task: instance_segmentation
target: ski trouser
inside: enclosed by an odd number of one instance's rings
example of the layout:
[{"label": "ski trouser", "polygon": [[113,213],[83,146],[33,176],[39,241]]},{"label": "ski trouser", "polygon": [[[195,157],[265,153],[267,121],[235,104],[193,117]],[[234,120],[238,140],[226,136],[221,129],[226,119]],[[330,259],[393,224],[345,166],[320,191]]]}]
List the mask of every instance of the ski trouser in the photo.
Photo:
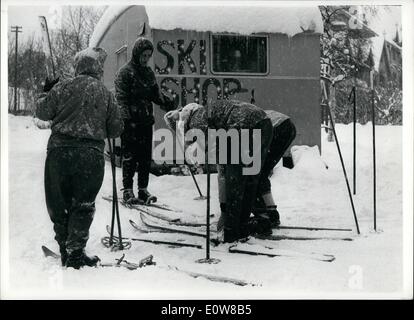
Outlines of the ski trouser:
[{"label": "ski trouser", "polygon": [[[222,216],[224,227],[224,242],[231,242],[248,236],[248,222],[255,198],[257,186],[259,182],[260,172],[253,175],[247,175],[243,174],[243,168],[247,167],[240,162],[237,164],[231,164],[228,160],[228,164],[221,164],[218,166],[219,196],[219,200],[223,209]],[[261,133],[260,157],[260,168],[262,168],[272,137],[272,127],[270,119],[264,119],[257,124],[254,129],[260,129]],[[250,145],[248,146],[250,153],[253,149],[252,138],[250,133]],[[240,145],[240,149],[247,147]]]},{"label": "ski trouser", "polygon": [[133,180],[136,170],[138,173],[138,188],[145,188],[148,186],[152,155],[152,148],[153,130],[152,125],[141,125],[129,122],[125,122],[125,129],[121,136],[121,145],[123,157],[122,164],[123,185],[124,189],[133,189]]},{"label": "ski trouser", "polygon": [[260,197],[264,194],[271,192],[271,184],[269,178],[270,174],[273,169],[283,156],[286,151],[295,138],[296,136],[296,129],[293,123],[289,118],[277,126],[273,127],[273,137],[262,169],[260,175],[259,183],[257,189],[257,197]]},{"label": "ski trouser", "polygon": [[87,242],[89,237],[89,229],[94,217],[95,209],[95,199],[102,185],[104,174],[104,157],[102,152],[94,148],[80,147],[59,147],[48,150],[45,167],[45,192],[47,209],[54,226],[55,238],[61,248],[65,248],[69,254],[73,251],[85,248]]}]

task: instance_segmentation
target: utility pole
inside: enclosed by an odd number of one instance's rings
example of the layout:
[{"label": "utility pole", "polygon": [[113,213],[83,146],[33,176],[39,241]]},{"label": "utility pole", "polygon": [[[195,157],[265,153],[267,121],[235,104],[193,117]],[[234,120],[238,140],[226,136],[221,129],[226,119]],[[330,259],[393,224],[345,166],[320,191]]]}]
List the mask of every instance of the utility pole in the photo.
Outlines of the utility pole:
[{"label": "utility pole", "polygon": [[22,27],[20,26],[12,26],[10,31],[15,33],[15,57],[14,84],[14,112],[17,113],[17,65],[18,45],[18,33],[21,33],[22,31]]}]

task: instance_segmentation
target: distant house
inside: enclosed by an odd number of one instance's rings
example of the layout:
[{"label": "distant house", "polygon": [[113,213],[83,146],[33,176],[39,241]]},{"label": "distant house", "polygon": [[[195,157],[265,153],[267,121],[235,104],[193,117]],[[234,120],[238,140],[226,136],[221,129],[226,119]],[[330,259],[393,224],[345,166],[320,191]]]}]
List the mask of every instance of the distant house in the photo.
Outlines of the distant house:
[{"label": "distant house", "polygon": [[386,86],[389,81],[393,81],[397,84],[399,88],[402,88],[402,50],[401,46],[397,44],[394,40],[388,39],[385,34],[383,37],[379,37],[373,40],[373,51],[374,69],[377,73],[378,85]]},{"label": "distant house", "polygon": [[[402,61],[400,36],[397,30],[393,39],[391,34],[387,34],[382,31],[384,27],[381,20],[386,17],[386,13],[379,13],[375,16],[370,18],[370,22],[366,21],[364,16],[360,19],[353,18],[352,12],[352,8],[346,9],[338,7],[338,11],[335,16],[335,20],[331,22],[331,27],[334,32],[338,32],[347,31],[350,38],[367,39],[371,39],[372,44],[368,56],[365,56],[360,66],[357,74],[357,78],[364,81],[368,86],[370,79],[370,72],[373,67],[375,74],[375,83],[384,86],[390,81],[394,81],[401,89],[402,75]],[[352,24],[356,25],[352,29]]]},{"label": "distant house", "polygon": [[339,8],[338,6],[338,10],[335,16],[335,20],[331,22],[332,26],[331,27],[333,31],[342,31],[346,29],[349,33],[349,38],[364,38],[366,39],[374,37],[377,35],[368,25],[364,16],[361,20],[360,16],[356,16],[350,13],[351,8]]}]

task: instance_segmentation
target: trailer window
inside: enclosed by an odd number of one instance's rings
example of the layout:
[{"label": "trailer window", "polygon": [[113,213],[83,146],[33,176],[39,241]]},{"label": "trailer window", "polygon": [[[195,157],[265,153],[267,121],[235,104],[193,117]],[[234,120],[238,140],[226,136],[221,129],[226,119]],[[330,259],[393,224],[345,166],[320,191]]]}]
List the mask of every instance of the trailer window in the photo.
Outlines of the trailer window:
[{"label": "trailer window", "polygon": [[212,35],[212,69],[213,73],[236,73],[259,74],[263,74],[267,73],[267,36],[250,36],[228,35]]},{"label": "trailer window", "polygon": [[124,45],[116,51],[116,62],[117,70],[119,70],[125,63],[126,65],[127,59],[127,47],[128,46]]}]

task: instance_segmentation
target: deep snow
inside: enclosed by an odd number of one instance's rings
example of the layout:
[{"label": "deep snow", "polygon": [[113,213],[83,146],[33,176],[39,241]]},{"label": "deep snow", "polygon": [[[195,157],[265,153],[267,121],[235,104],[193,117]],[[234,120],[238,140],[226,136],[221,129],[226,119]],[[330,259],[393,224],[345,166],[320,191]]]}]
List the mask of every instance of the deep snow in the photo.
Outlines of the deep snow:
[{"label": "deep snow", "polygon": [[[133,298],[145,299],[184,298],[215,298],[248,299],[259,298],[320,297],[324,298],[374,296],[401,297],[403,288],[402,251],[402,126],[377,126],[377,205],[378,227],[382,232],[374,233],[372,225],[372,167],[371,124],[357,126],[358,143],[357,154],[357,194],[354,199],[361,230],[360,237],[354,232],[324,232],[318,234],[352,236],[356,239],[352,242],[334,241],[280,241],[273,243],[282,249],[334,254],[337,259],[331,263],[291,258],[274,258],[220,253],[212,250],[212,256],[221,260],[219,264],[199,264],[194,261],[205,256],[204,250],[188,248],[174,248],[133,241],[131,249],[125,252],[127,260],[136,261],[152,253],[157,265],[133,271],[115,268],[85,268],[80,271],[63,269],[52,259],[44,258],[40,249],[42,243],[57,250],[51,223],[46,210],[43,187],[43,174],[47,140],[51,131],[35,128],[31,117],[17,117],[9,114],[9,168],[8,172],[9,202],[9,269],[2,260],[2,272],[8,271],[9,287],[3,287],[2,296],[8,298]],[[322,159],[312,148],[298,147],[294,154],[296,165],[292,170],[278,166],[272,178],[272,188],[284,225],[330,226],[355,229],[346,187],[335,143],[326,141],[325,131],[322,131]],[[190,176],[151,176],[149,189],[163,202],[183,208],[204,220],[205,202],[193,200],[197,193]],[[100,244],[101,237],[106,236],[105,225],[110,224],[111,204],[100,197],[112,193],[110,164],[106,163],[104,183],[95,203],[97,210],[91,229],[87,250],[107,261],[120,257],[121,252],[111,252]],[[184,273],[168,269],[168,265],[188,270],[241,279],[259,284],[255,287],[242,287],[190,277]],[[351,185],[352,183],[352,125],[337,124],[337,130]],[[139,221],[137,211],[120,208],[124,236],[138,235],[128,223],[128,219]],[[215,215],[213,222],[218,218],[217,179],[212,175],[212,211]],[[201,187],[205,193],[206,175],[196,175]],[[309,235],[313,232],[297,230],[283,233],[294,235]],[[117,185],[121,187],[121,170],[117,168]]]}]

